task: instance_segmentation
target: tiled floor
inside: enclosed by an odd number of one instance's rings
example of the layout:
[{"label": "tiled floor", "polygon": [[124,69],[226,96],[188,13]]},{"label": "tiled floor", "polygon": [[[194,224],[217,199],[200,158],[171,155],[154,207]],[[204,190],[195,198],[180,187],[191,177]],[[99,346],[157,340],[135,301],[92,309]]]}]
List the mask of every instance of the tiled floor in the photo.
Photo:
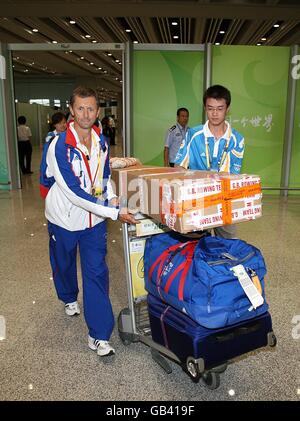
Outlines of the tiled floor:
[{"label": "tiled floor", "polygon": [[[149,348],[140,342],[124,347],[115,328],[111,341],[116,349],[116,356],[110,361],[103,361],[87,348],[87,331],[83,315],[73,319],[65,315],[62,303],[57,300],[51,278],[51,273],[48,261],[48,244],[46,223],[43,212],[43,203],[38,190],[38,164],[39,154],[35,153],[34,175],[23,177],[23,190],[8,192],[0,191],[0,313],[6,320],[6,339],[0,342],[0,400],[191,400],[300,400],[300,337],[300,301],[300,196],[285,200],[270,196],[264,196],[264,216],[256,221],[240,224],[238,228],[239,236],[262,249],[267,265],[266,291],[278,344],[275,349],[266,349],[252,353],[230,365],[221,378],[221,386],[216,390],[210,391],[200,383],[195,385],[176,363],[171,363],[174,372],[168,375],[152,360]],[[127,304],[127,295],[120,224],[116,222],[109,222],[108,259],[111,283],[110,291],[115,317]]]}]

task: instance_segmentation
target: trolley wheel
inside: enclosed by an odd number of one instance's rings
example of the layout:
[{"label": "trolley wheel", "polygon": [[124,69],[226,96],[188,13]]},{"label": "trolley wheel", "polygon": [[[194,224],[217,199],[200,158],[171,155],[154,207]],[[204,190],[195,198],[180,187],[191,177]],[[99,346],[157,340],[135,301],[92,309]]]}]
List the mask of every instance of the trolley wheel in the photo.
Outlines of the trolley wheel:
[{"label": "trolley wheel", "polygon": [[188,358],[185,365],[183,365],[183,368],[185,372],[189,375],[193,382],[198,383],[201,376],[201,374],[198,365],[192,358]]},{"label": "trolley wheel", "polygon": [[129,333],[119,331],[119,336],[123,345],[127,346],[131,344],[133,342],[132,339],[132,335]]},{"label": "trolley wheel", "polygon": [[269,341],[269,346],[271,347],[275,347],[277,343],[277,339],[274,333],[273,332],[270,336]]},{"label": "trolley wheel", "polygon": [[203,383],[205,384],[205,386],[211,390],[217,389],[220,385],[220,374],[217,372],[209,371],[207,371],[203,373],[201,378]]},{"label": "trolley wheel", "polygon": [[225,372],[228,366],[228,364],[226,363],[223,364],[212,368],[212,371],[216,373],[221,373]]},{"label": "trolley wheel", "polygon": [[132,342],[129,340],[125,338],[122,338],[120,335],[120,339],[121,339],[123,345],[126,346],[130,345]]}]

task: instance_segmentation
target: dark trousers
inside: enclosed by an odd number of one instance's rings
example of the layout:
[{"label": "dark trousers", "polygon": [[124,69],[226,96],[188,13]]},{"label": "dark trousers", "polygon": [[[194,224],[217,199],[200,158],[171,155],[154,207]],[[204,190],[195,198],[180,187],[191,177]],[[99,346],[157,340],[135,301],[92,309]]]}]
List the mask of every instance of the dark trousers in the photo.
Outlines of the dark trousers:
[{"label": "dark trousers", "polygon": [[111,137],[110,135],[111,139],[111,145],[115,145],[116,144],[115,141],[115,127],[112,127],[111,130]]},{"label": "dark trousers", "polygon": [[18,145],[19,163],[22,173],[25,174],[31,172],[31,164],[32,150],[32,146],[29,140],[27,141],[18,141]]}]

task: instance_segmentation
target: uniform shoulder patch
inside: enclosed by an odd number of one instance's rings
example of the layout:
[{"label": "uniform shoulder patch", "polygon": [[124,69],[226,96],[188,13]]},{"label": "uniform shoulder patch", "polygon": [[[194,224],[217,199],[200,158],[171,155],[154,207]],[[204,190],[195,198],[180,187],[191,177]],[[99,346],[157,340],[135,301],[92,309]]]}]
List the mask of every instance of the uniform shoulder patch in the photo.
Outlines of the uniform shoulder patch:
[{"label": "uniform shoulder patch", "polygon": [[174,130],[176,127],[176,125],[174,125],[170,127],[169,130],[170,132]]}]

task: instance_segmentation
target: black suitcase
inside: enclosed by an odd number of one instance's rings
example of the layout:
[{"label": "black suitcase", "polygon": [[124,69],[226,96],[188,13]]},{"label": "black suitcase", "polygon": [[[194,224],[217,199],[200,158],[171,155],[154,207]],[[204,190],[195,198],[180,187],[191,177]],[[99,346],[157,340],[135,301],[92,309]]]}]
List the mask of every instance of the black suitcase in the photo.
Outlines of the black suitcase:
[{"label": "black suitcase", "polygon": [[[176,355],[181,362],[182,366],[194,381],[198,381],[201,376],[224,371],[229,360],[246,353],[268,345],[271,346],[276,346],[276,338],[272,330],[272,323],[270,314],[267,312],[253,319],[223,328],[213,329],[209,329],[202,326],[197,323],[185,314],[166,304],[149,293],[147,300],[151,331],[153,341],[161,345],[169,350]],[[215,381],[213,378],[207,382]],[[216,384],[212,388],[219,387]]]}]

